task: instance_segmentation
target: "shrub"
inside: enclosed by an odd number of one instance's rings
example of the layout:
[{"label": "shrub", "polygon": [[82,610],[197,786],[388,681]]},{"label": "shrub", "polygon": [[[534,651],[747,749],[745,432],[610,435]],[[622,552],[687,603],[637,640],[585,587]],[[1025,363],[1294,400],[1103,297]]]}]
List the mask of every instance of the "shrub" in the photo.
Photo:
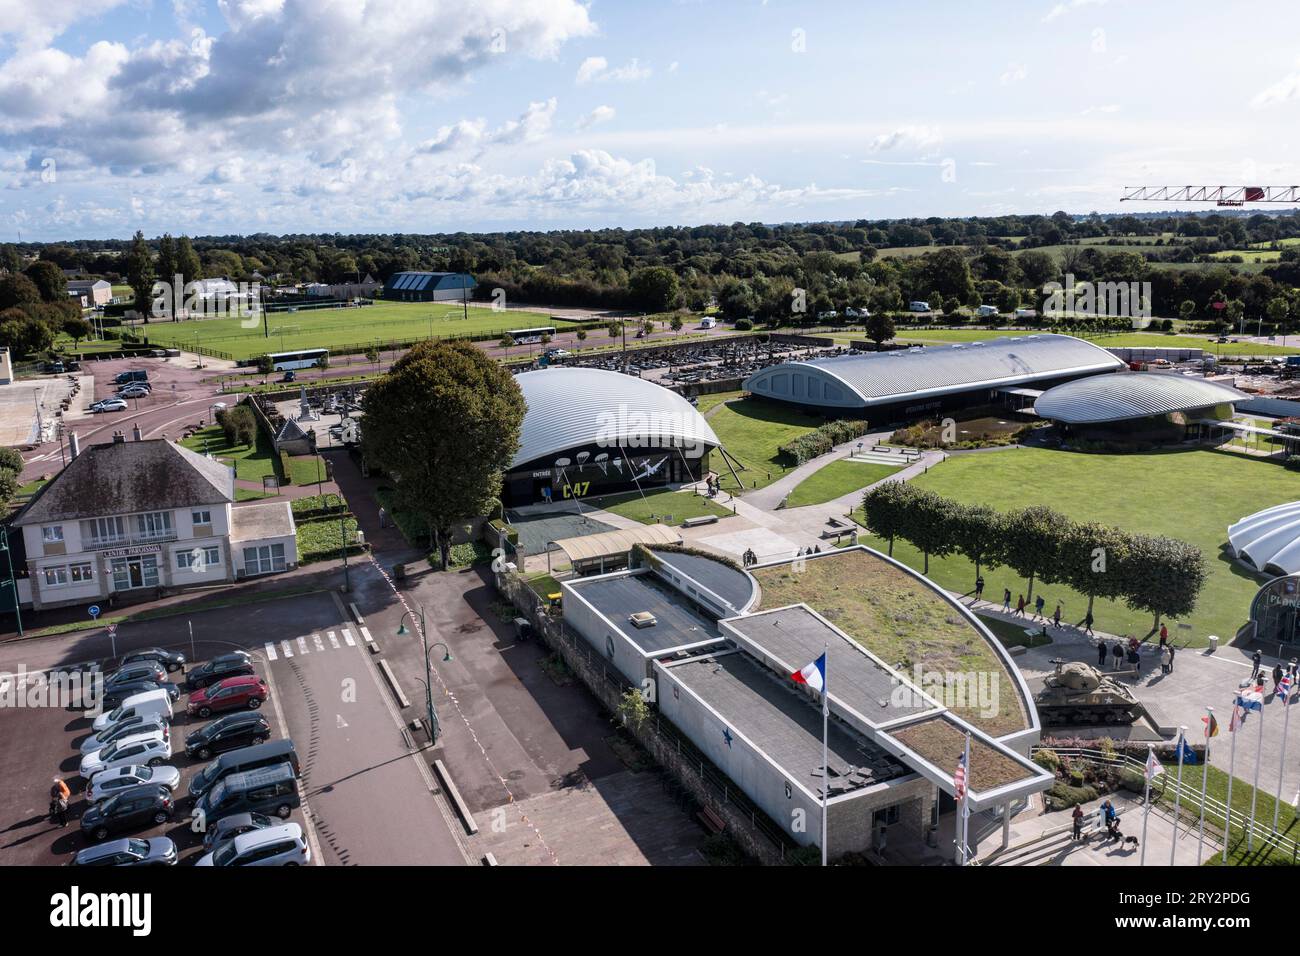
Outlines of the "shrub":
[{"label": "shrub", "polygon": [[232,446],[242,445],[251,446],[256,442],[257,423],[252,410],[243,404],[218,411],[216,418],[223,431],[227,445]]},{"label": "shrub", "polygon": [[288,452],[283,450],[279,452],[281,477],[280,478],[282,484],[287,485],[292,484],[292,462],[291,457]]},{"label": "shrub", "polygon": [[268,374],[273,371],[274,366],[270,356],[265,354],[258,357],[256,361],[256,366],[259,372],[263,374]]},{"label": "shrub", "polygon": [[1061,763],[1060,757],[1055,751],[1048,749],[1043,749],[1036,752],[1033,757],[1033,761],[1039,766],[1054,773],[1059,770]]},{"label": "shrub", "polygon": [[1285,463],[1285,467],[1290,470],[1300,471],[1300,455],[1291,455],[1286,458]]},{"label": "shrub", "polygon": [[840,419],[825,424],[780,447],[779,452],[799,465],[828,452],[836,445],[862,436],[868,433],[870,427],[865,420],[851,419]]},{"label": "shrub", "polygon": [[747,318],[742,318],[735,321],[734,328],[739,331],[748,331],[753,329],[753,322]]},{"label": "shrub", "polygon": [[1045,802],[1047,809],[1051,812],[1068,809],[1076,805],[1090,802],[1096,799],[1098,794],[1095,788],[1090,786],[1073,786],[1058,780],[1045,794]]}]

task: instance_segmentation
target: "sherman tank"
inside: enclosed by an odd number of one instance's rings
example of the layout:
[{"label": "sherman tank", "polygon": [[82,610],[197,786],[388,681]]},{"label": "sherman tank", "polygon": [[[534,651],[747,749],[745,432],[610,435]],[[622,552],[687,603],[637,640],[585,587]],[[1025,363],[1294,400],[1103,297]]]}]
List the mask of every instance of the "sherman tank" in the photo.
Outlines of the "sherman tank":
[{"label": "sherman tank", "polygon": [[1046,678],[1044,688],[1034,698],[1043,726],[1073,726],[1130,724],[1145,715],[1145,709],[1129,688],[1114,679],[1119,676],[1137,676],[1137,670],[1104,672],[1086,663],[1053,659],[1056,671]]}]

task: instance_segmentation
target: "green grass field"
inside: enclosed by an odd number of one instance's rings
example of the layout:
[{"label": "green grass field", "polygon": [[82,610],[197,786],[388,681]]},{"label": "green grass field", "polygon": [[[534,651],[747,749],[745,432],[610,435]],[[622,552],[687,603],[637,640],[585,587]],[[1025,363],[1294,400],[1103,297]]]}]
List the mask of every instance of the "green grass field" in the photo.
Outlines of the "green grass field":
[{"label": "green grass field", "polygon": [[[1141,454],[1090,454],[1021,447],[1011,451],[955,456],[914,481],[920,486],[963,502],[986,504],[1001,510],[1045,504],[1076,520],[1116,525],[1131,531],[1176,537],[1202,548],[1209,574],[1192,615],[1176,623],[1190,625],[1190,630],[1170,624],[1171,637],[1180,645],[1204,646],[1209,634],[1229,641],[1247,618],[1250,601],[1263,581],[1234,562],[1223,552],[1227,526],[1244,516],[1269,506],[1295,500],[1300,487],[1294,475],[1276,463],[1213,450],[1175,450]],[[1145,635],[1151,630],[1152,616],[1115,602],[1097,600],[1094,611],[1096,629],[1111,633]],[[930,560],[930,577],[948,589],[964,594],[974,588],[974,567],[966,558],[952,556]],[[1067,622],[1081,621],[1088,599],[1059,584],[1036,584],[1035,592],[1045,595],[1049,610],[1061,599]],[[1025,592],[1026,582],[1008,568],[985,569],[985,598],[998,601],[1005,586],[1015,596]],[[920,570],[923,556],[909,544],[896,540],[893,556]],[[871,537],[867,544],[886,552],[888,543]]]},{"label": "green grass field", "polygon": [[[709,422],[730,456],[745,467],[740,476],[746,489],[760,488],[781,477],[786,470],[778,460],[778,450],[780,446],[823,424],[824,420],[775,404],[751,399],[719,407],[709,418]],[[725,490],[736,491],[736,484],[729,468],[720,462],[715,469],[722,476],[721,485]]]},{"label": "green grass field", "polygon": [[[1226,866],[1292,865],[1296,863],[1290,853],[1258,839],[1254,841],[1254,850],[1248,850],[1244,829],[1238,824],[1249,819],[1254,789],[1248,779],[1235,777],[1232,791],[1232,832]],[[1205,772],[1203,764],[1183,766],[1183,804],[1180,817],[1195,826],[1199,819],[1200,787]],[[1268,788],[1276,785],[1276,767],[1264,770],[1256,806],[1256,822],[1271,827],[1276,799]],[[1295,808],[1284,798],[1278,811],[1278,831],[1285,839],[1300,841],[1300,828]],[[1208,798],[1226,804],[1228,773],[1212,765],[1204,779]],[[1206,834],[1223,834],[1223,817],[1207,812]],[[1177,774],[1177,762],[1165,762],[1165,772],[1159,779],[1162,784],[1173,784]],[[1203,866],[1223,866],[1222,850],[1211,855],[1208,847]],[[1231,746],[1225,730],[1214,743],[1215,747]],[[1172,807],[1172,794],[1162,794],[1161,799],[1167,809]],[[1195,839],[1197,835],[1193,832],[1183,839]]]},{"label": "green grass field", "polygon": [[[323,462],[317,455],[290,456],[290,474],[286,477],[282,472],[279,459],[275,454],[270,441],[259,430],[256,445],[228,445],[222,428],[214,425],[201,429],[181,442],[185,447],[202,454],[209,453],[233,466],[238,479],[260,483],[265,477],[274,476],[283,484],[307,485],[315,483],[324,470]],[[236,488],[236,500],[249,500],[263,497],[261,492],[245,488]]]},{"label": "green grass field", "polygon": [[168,345],[184,349],[199,346],[228,353],[238,360],[252,358],[266,353],[308,348],[337,348],[341,346],[372,344],[382,348],[385,344],[431,337],[454,337],[530,327],[551,326],[561,330],[575,323],[540,313],[517,311],[502,314],[483,307],[470,307],[466,319],[459,304],[378,302],[371,306],[269,313],[266,318],[264,331],[262,316],[135,324],[131,331],[140,336],[147,336],[151,344]]},{"label": "green grass field", "polygon": [[889,465],[843,459],[824,466],[798,484],[788,497],[785,507],[795,508],[824,503],[876,482],[896,472],[897,468]]},{"label": "green grass field", "polygon": [[679,526],[684,519],[714,515],[722,518],[731,516],[732,512],[701,495],[667,489],[656,489],[645,492],[644,496],[637,492],[582,499],[587,504],[645,524],[655,524],[668,515],[671,519],[661,522],[673,526]]}]

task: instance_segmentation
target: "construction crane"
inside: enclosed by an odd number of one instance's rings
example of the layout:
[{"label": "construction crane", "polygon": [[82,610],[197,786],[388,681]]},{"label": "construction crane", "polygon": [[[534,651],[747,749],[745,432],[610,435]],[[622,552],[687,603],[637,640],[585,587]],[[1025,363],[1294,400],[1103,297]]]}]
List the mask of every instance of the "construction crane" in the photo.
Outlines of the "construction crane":
[{"label": "construction crane", "polygon": [[1214,202],[1219,206],[1240,207],[1248,203],[1300,203],[1300,186],[1168,186],[1148,186],[1126,187],[1120,201],[1189,202]]}]

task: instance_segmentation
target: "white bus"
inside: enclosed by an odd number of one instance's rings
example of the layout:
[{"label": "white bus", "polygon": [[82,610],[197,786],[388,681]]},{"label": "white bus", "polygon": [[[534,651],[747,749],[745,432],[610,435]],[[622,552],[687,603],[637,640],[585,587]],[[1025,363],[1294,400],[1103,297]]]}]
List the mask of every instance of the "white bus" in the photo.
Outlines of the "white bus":
[{"label": "white bus", "polygon": [[328,358],[328,349],[308,349],[290,352],[268,353],[274,371],[282,371],[296,369],[303,369],[323,365]]},{"label": "white bus", "polygon": [[533,328],[511,330],[506,333],[517,344],[536,344],[542,341],[543,336],[549,336],[553,338],[556,332],[555,327],[537,327]]}]

